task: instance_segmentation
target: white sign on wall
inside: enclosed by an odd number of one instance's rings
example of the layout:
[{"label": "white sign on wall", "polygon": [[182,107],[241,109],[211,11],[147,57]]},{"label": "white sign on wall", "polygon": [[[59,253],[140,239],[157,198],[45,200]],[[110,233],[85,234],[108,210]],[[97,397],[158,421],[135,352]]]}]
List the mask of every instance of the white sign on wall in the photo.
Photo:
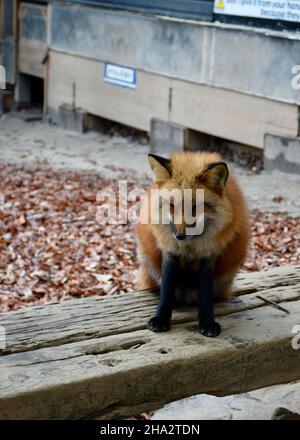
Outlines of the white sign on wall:
[{"label": "white sign on wall", "polygon": [[277,20],[281,20],[300,23],[300,0],[214,0],[214,13],[238,16]]},{"label": "white sign on wall", "polygon": [[104,74],[104,81],[114,84],[129,88],[136,89],[136,73],[135,69],[114,64],[110,63],[105,63]]}]

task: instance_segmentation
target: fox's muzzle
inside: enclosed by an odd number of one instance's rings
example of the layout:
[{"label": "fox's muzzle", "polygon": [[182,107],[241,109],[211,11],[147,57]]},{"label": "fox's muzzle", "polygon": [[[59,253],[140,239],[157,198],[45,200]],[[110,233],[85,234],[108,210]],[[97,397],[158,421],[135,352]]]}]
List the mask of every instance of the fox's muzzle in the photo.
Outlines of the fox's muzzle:
[{"label": "fox's muzzle", "polygon": [[186,234],[183,232],[176,232],[175,235],[176,239],[180,240],[184,240],[186,238]]}]

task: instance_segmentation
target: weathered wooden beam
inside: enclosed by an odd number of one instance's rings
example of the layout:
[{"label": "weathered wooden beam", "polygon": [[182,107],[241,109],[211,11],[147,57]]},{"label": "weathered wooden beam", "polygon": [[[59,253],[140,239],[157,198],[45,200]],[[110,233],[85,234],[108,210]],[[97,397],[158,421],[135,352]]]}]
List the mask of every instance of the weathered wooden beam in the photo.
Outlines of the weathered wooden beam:
[{"label": "weathered wooden beam", "polygon": [[[101,80],[101,74],[104,70],[104,62],[57,51],[51,48],[49,58],[49,87],[48,91],[49,107],[55,111],[63,104],[72,104],[72,83],[76,82],[76,105],[89,113],[109,119],[147,131],[150,129],[150,122],[153,117],[166,121],[184,126],[197,131],[259,148],[264,148],[264,134],[269,133],[285,137],[296,137],[298,133],[298,105],[241,92],[232,89],[208,86],[187,80],[174,78],[137,69],[138,86],[133,92],[124,87],[119,87],[117,91],[118,99],[112,99],[113,90],[111,85]],[[102,97],[96,100],[95,95]],[[92,89],[89,84],[95,84]]]},{"label": "weathered wooden beam", "polygon": [[[157,299],[155,294],[145,292],[102,298],[90,298],[26,309],[0,315],[0,322],[7,330],[7,345],[0,358],[0,419],[116,418],[132,415],[142,410],[155,409],[167,402],[202,392],[220,395],[238,393],[274,384],[300,379],[300,351],[292,348],[293,327],[300,324],[300,266],[274,269],[258,273],[241,275],[237,281],[237,296],[234,300],[216,305],[216,313],[223,330],[217,339],[204,338],[195,328],[195,311],[188,309],[177,310],[174,316],[172,329],[169,333],[155,334],[145,329],[146,322],[153,312]],[[283,304],[290,314],[268,305],[256,296],[258,292],[268,299]]]}]

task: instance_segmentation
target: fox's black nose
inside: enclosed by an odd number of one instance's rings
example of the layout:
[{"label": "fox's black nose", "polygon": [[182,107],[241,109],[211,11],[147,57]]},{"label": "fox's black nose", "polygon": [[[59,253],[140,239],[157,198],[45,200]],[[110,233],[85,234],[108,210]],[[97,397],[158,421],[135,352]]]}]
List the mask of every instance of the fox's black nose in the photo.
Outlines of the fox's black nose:
[{"label": "fox's black nose", "polygon": [[180,240],[184,240],[186,238],[186,234],[181,232],[177,232],[176,235],[175,233],[176,239]]}]

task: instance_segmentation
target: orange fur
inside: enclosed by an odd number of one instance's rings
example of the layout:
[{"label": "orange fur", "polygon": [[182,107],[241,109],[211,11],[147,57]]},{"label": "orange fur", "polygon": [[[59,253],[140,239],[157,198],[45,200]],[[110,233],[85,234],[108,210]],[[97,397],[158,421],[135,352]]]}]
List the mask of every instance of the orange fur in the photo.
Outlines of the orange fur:
[{"label": "orange fur", "polygon": [[[215,273],[214,278],[217,298],[223,298],[230,295],[232,282],[241,264],[246,257],[249,238],[249,225],[247,208],[245,201],[234,174],[230,170],[227,180],[226,165],[210,165],[223,161],[217,153],[199,152],[176,152],[170,158],[170,164],[167,169],[159,165],[154,159],[149,160],[155,175],[155,183],[149,189],[149,193],[153,187],[169,189],[178,189],[183,190],[189,188],[193,190],[200,188],[204,189],[205,199],[209,206],[205,210],[205,226],[203,234],[182,241],[176,240],[170,229],[170,225],[154,224],[137,224],[138,255],[140,266],[138,281],[138,288],[143,289],[159,285],[161,273],[162,254],[169,254],[178,255],[183,265],[196,267],[205,258],[212,259],[215,263]],[[177,232],[185,231],[186,223],[175,224]],[[145,203],[142,208],[149,217],[149,209]]]}]

